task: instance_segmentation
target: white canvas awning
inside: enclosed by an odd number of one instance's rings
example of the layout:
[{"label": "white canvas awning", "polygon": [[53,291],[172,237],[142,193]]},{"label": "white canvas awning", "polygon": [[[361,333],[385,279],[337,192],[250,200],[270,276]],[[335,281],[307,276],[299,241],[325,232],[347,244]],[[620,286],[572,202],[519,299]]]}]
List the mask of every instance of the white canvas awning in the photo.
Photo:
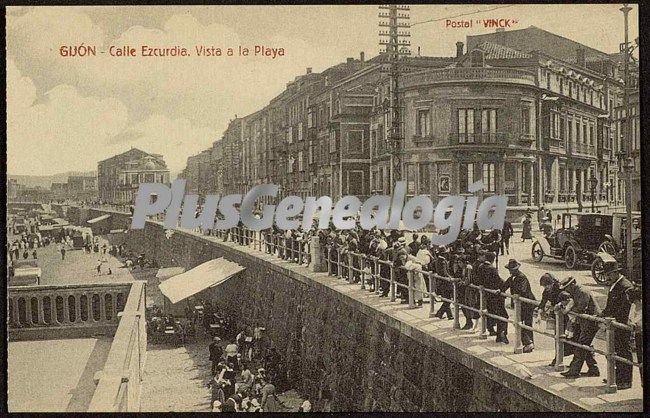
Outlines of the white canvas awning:
[{"label": "white canvas awning", "polygon": [[170,267],[166,268],[163,268],[159,269],[156,275],[156,278],[158,278],[160,282],[161,282],[170,278],[177,275],[181,274],[185,272],[185,268],[181,267]]},{"label": "white canvas awning", "polygon": [[111,215],[109,214],[105,214],[87,221],[87,223],[92,224],[110,218]]},{"label": "white canvas awning", "polygon": [[217,286],[236,274],[244,270],[244,267],[223,258],[217,258],[202,264],[184,273],[172,277],[160,284],[159,288],[163,294],[174,304],[179,302],[208,288]]}]

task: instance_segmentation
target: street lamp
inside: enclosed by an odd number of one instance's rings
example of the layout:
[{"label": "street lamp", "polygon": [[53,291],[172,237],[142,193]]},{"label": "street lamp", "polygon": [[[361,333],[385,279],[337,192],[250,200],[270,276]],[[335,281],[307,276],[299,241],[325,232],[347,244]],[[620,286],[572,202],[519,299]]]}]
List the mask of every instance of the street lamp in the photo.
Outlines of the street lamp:
[{"label": "street lamp", "polygon": [[595,213],[595,189],[597,188],[598,184],[598,179],[592,174],[591,178],[590,179],[591,197],[592,209],[592,213]]}]

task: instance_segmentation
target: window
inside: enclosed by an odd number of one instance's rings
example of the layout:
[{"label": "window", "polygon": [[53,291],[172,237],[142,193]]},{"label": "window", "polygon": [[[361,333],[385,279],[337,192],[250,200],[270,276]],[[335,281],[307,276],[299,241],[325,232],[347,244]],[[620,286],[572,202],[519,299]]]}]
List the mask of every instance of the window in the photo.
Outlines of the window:
[{"label": "window", "polygon": [[360,170],[351,170],[347,172],[347,194],[354,196],[362,196],[364,193],[364,172]]},{"label": "window", "polygon": [[415,185],[416,179],[416,165],[411,164],[407,166],[407,194],[412,195],[416,193]]},{"label": "window", "polygon": [[562,78],[559,78],[559,84],[560,94],[564,94],[564,83]]},{"label": "window", "polygon": [[560,116],[559,136],[563,141],[565,139],[567,135],[565,135],[566,127],[566,120],[564,116]]},{"label": "window", "polygon": [[314,163],[314,149],[315,147],[313,142],[310,142],[308,158],[310,159],[308,161],[310,165]]},{"label": "window", "polygon": [[424,194],[430,194],[430,170],[431,164],[419,164],[419,193]]},{"label": "window", "polygon": [[289,144],[293,143],[293,131],[292,126],[289,126],[287,136],[287,140]]},{"label": "window", "polygon": [[529,106],[523,106],[521,109],[522,133],[525,134],[530,134],[531,126],[530,122],[531,116],[531,110]]},{"label": "window", "polygon": [[497,109],[482,109],[481,114],[481,129],[483,142],[496,142],[497,122]]},{"label": "window", "polygon": [[303,162],[304,162],[303,155],[303,151],[299,151],[298,154],[298,171],[300,171],[300,172],[304,171],[304,167]]},{"label": "window", "polygon": [[470,142],[470,143],[474,142],[474,109],[458,109],[458,139],[460,143]]},{"label": "window", "polygon": [[288,167],[287,169],[288,173],[293,173],[293,168],[295,160],[293,156],[290,156],[288,160]]},{"label": "window", "polygon": [[472,185],[475,181],[475,163],[467,163],[465,164],[461,163],[459,169],[460,167],[459,174],[459,184],[461,193],[468,193],[469,185]]},{"label": "window", "polygon": [[428,109],[417,109],[417,134],[421,137],[426,137],[431,134],[430,117],[430,113]]},{"label": "window", "polygon": [[347,138],[348,152],[353,153],[363,153],[364,149],[364,131],[360,130],[356,130],[352,131],[347,131]]},{"label": "window", "polygon": [[549,90],[551,89],[551,77],[550,72],[547,72],[546,75],[546,89]]},{"label": "window", "polygon": [[298,130],[297,134],[298,138],[298,141],[302,141],[303,139],[303,124],[301,121],[298,125]]},{"label": "window", "polygon": [[495,180],[495,163],[483,163],[482,166],[483,170],[482,177],[482,181],[484,185],[484,191],[489,192],[496,192],[495,185],[496,181]]},{"label": "window", "polygon": [[334,152],[337,150],[336,137],[336,131],[330,131],[329,149],[330,153]]}]

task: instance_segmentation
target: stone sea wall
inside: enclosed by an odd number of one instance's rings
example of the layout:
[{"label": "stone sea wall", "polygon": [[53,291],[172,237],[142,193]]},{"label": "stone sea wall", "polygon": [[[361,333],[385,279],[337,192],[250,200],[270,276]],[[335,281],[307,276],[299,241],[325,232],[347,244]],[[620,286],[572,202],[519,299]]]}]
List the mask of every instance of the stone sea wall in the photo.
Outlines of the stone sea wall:
[{"label": "stone sea wall", "polygon": [[[260,258],[241,248],[209,240],[191,233],[176,231],[168,239],[161,224],[148,222],[145,229],[127,232],[126,246],[157,261],[162,267],[182,266],[188,269],[216,257],[225,257],[247,268],[243,273],[228,281],[216,290],[220,304],[251,325],[259,323],[266,327],[268,335],[284,358],[292,386],[318,403],[325,388],[330,390],[332,411],[527,411],[572,410],[571,404],[549,394],[546,399],[540,398],[539,391],[529,391],[529,385],[521,379],[499,371],[433,337],[390,317],[315,280],[315,274],[296,266],[289,266],[269,257]],[[123,228],[127,219],[125,215],[113,214],[110,228]],[[100,213],[90,209],[89,217]]]}]

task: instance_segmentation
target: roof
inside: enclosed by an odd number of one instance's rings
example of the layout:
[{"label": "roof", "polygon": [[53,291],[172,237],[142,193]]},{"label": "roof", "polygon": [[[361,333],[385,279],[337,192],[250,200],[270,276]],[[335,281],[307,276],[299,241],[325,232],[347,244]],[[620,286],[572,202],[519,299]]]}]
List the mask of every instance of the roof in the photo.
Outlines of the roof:
[{"label": "roof", "polygon": [[531,58],[531,54],[525,53],[518,50],[491,42],[483,42],[476,47],[485,52],[485,59],[500,59]]},{"label": "roof", "polygon": [[524,52],[539,51],[554,57],[568,62],[576,57],[576,50],[580,48],[585,51],[585,57],[587,61],[594,59],[612,59],[608,54],[580,43],[534,26],[531,26],[527,28],[514,30],[467,36],[467,44],[468,50],[485,42],[490,42],[516,49]]},{"label": "roof", "polygon": [[217,258],[202,264],[184,273],[171,277],[160,284],[159,287],[164,296],[168,298],[172,304],[177,303],[211,287],[215,287],[221,284],[234,275],[244,270],[244,267],[223,258]]}]

